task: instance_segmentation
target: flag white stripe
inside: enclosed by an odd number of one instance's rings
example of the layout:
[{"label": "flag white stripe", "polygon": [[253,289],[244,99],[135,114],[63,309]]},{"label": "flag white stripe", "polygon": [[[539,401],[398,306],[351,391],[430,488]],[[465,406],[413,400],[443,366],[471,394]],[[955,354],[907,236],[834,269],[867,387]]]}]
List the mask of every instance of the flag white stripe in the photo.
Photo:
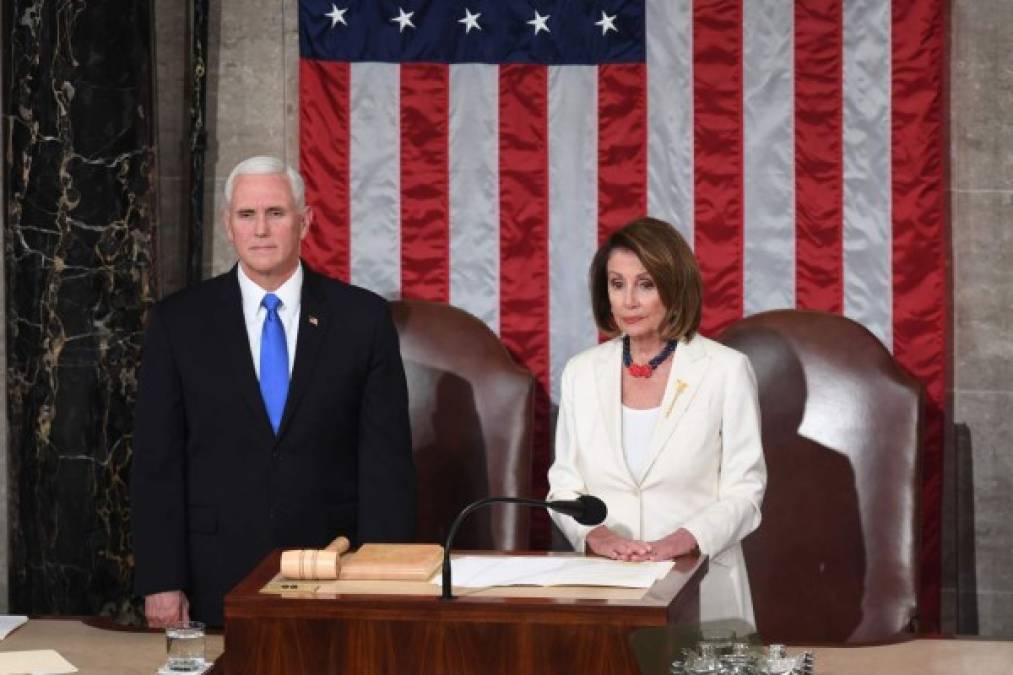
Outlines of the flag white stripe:
[{"label": "flag white stripe", "polygon": [[550,388],[552,401],[558,401],[561,374],[567,360],[580,351],[595,344],[597,339],[586,282],[586,271],[597,246],[598,215],[597,210],[597,126],[597,66],[549,66],[548,74],[549,239]]},{"label": "flag white stripe", "polygon": [[694,187],[692,6],[691,0],[654,0],[646,3],[646,52],[648,77],[648,210],[650,215],[663,219],[675,225],[692,247],[694,239]]},{"label": "flag white stripe", "polygon": [[844,3],[843,104],[843,241],[844,315],[865,325],[892,350],[892,283],[891,114],[891,0],[853,0]]},{"label": "flag white stripe", "polygon": [[357,63],[350,67],[350,167],[349,171],[350,215],[350,277],[352,283],[368,288],[388,298],[399,297],[401,288],[400,260],[400,157],[399,102],[400,68],[397,64]]},{"label": "flag white stripe", "polygon": [[499,81],[497,68],[479,64],[450,65],[449,130],[449,164],[451,168],[449,190],[450,303],[467,311],[485,322],[493,331],[498,333],[500,310],[499,295],[500,243],[498,142],[499,124],[498,89]]},{"label": "flag white stripe", "polygon": [[788,272],[795,269],[794,76],[794,5],[780,0],[753,0],[743,3],[744,173],[744,310],[746,315],[770,309],[795,306],[795,274]]}]

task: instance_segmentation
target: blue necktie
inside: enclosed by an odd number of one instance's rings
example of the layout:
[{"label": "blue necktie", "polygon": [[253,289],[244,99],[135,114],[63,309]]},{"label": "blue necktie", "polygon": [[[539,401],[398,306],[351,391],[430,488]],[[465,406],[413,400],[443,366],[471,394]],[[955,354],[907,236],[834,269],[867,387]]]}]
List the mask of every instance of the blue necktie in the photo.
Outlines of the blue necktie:
[{"label": "blue necktie", "polygon": [[267,311],[263,324],[260,353],[260,386],[263,400],[274,432],[278,433],[288,392],[289,376],[287,346],[284,328],[278,315],[277,310],[281,303],[280,299],[272,293],[267,293],[261,303]]}]

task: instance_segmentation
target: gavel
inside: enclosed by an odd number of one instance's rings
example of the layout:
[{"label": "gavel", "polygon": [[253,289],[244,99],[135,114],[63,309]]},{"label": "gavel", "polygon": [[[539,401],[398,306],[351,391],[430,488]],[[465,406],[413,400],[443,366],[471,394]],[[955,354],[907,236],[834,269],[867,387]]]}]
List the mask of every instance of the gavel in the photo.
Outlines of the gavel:
[{"label": "gavel", "polygon": [[343,536],[339,536],[322,550],[310,549],[303,549],[283,551],[281,557],[281,574],[288,579],[337,579],[340,571],[340,555],[349,549],[349,540]]}]

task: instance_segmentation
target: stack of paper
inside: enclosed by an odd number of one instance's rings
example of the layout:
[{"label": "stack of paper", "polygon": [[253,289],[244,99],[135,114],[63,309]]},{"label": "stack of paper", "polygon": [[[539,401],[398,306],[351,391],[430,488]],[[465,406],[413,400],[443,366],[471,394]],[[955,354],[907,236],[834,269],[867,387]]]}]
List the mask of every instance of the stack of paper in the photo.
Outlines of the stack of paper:
[{"label": "stack of paper", "polygon": [[0,615],[0,640],[4,639],[14,630],[27,622],[27,616],[19,615]]},{"label": "stack of paper", "polygon": [[0,653],[0,675],[17,674],[44,674],[51,675],[75,673],[79,671],[54,650],[32,650]]},{"label": "stack of paper", "polygon": [[[452,582],[455,587],[472,588],[525,585],[540,586],[605,586],[631,588],[648,588],[670,571],[675,562],[624,562],[599,558],[524,556],[460,556],[452,559]],[[435,584],[441,584],[440,574],[430,581]]]}]

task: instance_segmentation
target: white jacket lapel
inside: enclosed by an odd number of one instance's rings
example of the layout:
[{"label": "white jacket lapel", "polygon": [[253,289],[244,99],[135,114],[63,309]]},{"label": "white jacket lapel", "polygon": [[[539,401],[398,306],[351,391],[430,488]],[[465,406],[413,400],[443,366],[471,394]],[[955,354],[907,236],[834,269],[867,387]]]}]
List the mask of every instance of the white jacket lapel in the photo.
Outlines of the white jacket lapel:
[{"label": "white jacket lapel", "polygon": [[636,477],[638,483],[642,482],[650,470],[675,430],[696,394],[700,384],[706,373],[709,357],[702,340],[680,341],[675,353],[658,419],[651,437],[646,461],[642,465],[640,475]]},{"label": "white jacket lapel", "polygon": [[606,430],[608,443],[614,456],[624,466],[626,465],[623,453],[621,430],[621,340],[614,339],[600,350],[594,365],[594,380],[597,384],[598,401],[602,421]]}]

